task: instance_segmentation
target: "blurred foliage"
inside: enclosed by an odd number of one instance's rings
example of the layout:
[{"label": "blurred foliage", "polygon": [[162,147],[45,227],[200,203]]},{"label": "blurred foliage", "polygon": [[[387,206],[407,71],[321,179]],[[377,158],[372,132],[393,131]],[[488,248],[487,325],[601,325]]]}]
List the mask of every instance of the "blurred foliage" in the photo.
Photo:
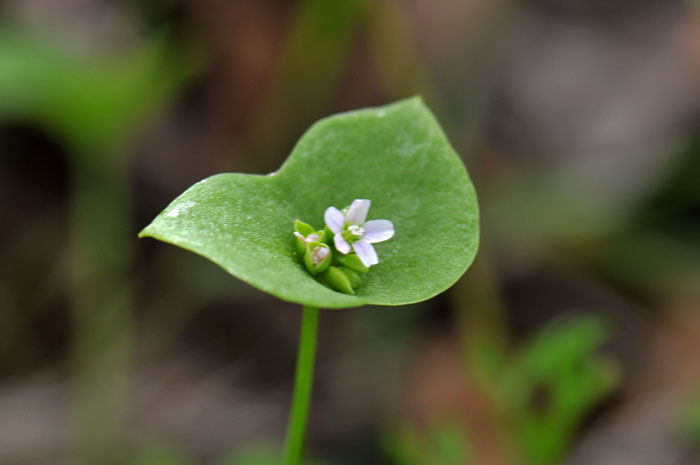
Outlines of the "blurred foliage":
[{"label": "blurred foliage", "polygon": [[466,429],[457,421],[441,421],[437,420],[428,424],[425,429],[420,429],[409,423],[400,424],[386,430],[382,438],[382,446],[386,454],[395,465],[468,465],[473,463]]},{"label": "blurred foliage", "polygon": [[[221,461],[216,462],[217,465],[280,465],[281,450],[273,446],[258,445],[245,448],[245,450],[235,452],[228,457]],[[305,457],[301,465],[324,465],[324,463],[313,458]],[[311,455],[307,453],[306,456]]]},{"label": "blurred foliage", "polygon": [[169,447],[150,446],[138,453],[137,456],[129,465],[190,465],[193,463],[186,458],[183,454]]},{"label": "blurred foliage", "polygon": [[700,446],[700,390],[698,390],[691,395],[690,395],[682,405],[681,420],[682,429],[689,435],[696,448]]},{"label": "blurred foliage", "polygon": [[71,161],[72,203],[70,258],[73,314],[73,348],[78,455],[88,462],[100,461],[105,456],[115,454],[122,446],[125,419],[123,413],[126,401],[127,369],[131,341],[130,336],[132,298],[128,273],[133,258],[131,234],[131,198],[127,183],[128,153],[123,148],[131,132],[171,96],[196,70],[194,56],[174,49],[165,37],[146,41],[134,51],[116,56],[83,56],[71,52],[57,40],[35,31],[24,30],[18,25],[4,24],[0,31],[0,120],[13,118],[32,122],[52,134],[66,146]]},{"label": "blurred foliage", "polygon": [[596,246],[577,251],[575,255],[587,266],[619,285],[645,296],[660,298],[677,298],[681,296],[692,298],[700,297],[700,204],[700,136],[695,136],[673,154],[674,165],[667,179],[650,195],[648,200],[631,214],[627,224],[614,233],[597,242]]},{"label": "blurred foliage", "polygon": [[[554,465],[562,459],[579,427],[601,401],[613,392],[619,381],[617,365],[596,355],[601,345],[610,336],[610,327],[602,317],[591,315],[554,322],[542,329],[499,368],[494,371],[498,377],[486,383],[484,378],[479,379],[484,391],[494,402],[503,421],[502,437],[514,447],[509,453],[514,463],[529,465]],[[471,450],[468,427],[455,422],[450,423],[432,422],[423,430],[407,422],[388,429],[385,435],[384,450],[396,465],[451,465],[470,463]]]},{"label": "blurred foliage", "polygon": [[512,430],[510,434],[524,462],[529,465],[553,465],[561,459],[579,426],[597,404],[613,391],[619,380],[618,370],[615,364],[599,357],[594,354],[611,333],[607,323],[599,317],[592,315],[575,319],[556,322],[540,330],[534,338],[522,348],[505,369],[498,383],[495,399]]},{"label": "blurred foliage", "polygon": [[[271,445],[258,444],[256,445],[246,446],[227,455],[223,458],[212,462],[212,465],[279,465],[282,452],[279,448]],[[191,465],[198,463],[184,454],[171,447],[161,446],[149,446],[139,452],[133,460],[129,462],[129,465]],[[313,458],[306,458],[302,465],[324,465],[324,463]]]},{"label": "blurred foliage", "polygon": [[683,144],[672,154],[673,166],[668,177],[649,197],[646,203],[639,208],[635,215],[636,221],[640,226],[653,228],[676,234],[687,239],[696,238],[700,232],[700,219],[697,215],[700,204],[700,156],[700,134],[696,134]]},{"label": "blurred foliage", "polygon": [[618,211],[573,195],[546,175],[502,171],[489,188],[482,208],[490,235],[499,249],[534,260],[545,253],[552,252],[557,255],[557,260],[571,263],[574,267],[587,269],[621,288],[648,298],[698,297],[700,288],[700,223],[697,219],[697,209],[700,204],[700,164],[699,160],[700,142],[693,140],[683,146],[681,150],[673,153],[674,167],[667,179],[649,196],[648,200],[632,210]]},{"label": "blurred foliage", "polygon": [[[264,102],[253,119],[247,132],[246,150],[250,153],[246,160],[256,164],[245,170],[255,172],[259,170],[267,172],[276,169],[291,145],[301,132],[322,114],[338,89],[343,73],[346,69],[360,19],[367,6],[367,0],[343,0],[330,2],[326,0],[304,0],[298,6],[276,71]],[[261,166],[260,154],[263,160],[270,160],[266,166]]]},{"label": "blurred foliage", "polygon": [[5,24],[0,30],[0,118],[24,118],[35,121],[44,128],[52,130],[60,139],[70,144],[72,149],[89,158],[107,155],[100,148],[122,142],[144,117],[168,99],[197,66],[194,51],[174,50],[166,37],[152,38],[133,51],[115,56],[82,56],[69,52],[52,38]]},{"label": "blurred foliage", "polygon": [[381,0],[374,3],[371,13],[366,16],[368,33],[368,39],[371,44],[370,51],[382,85],[390,99],[399,99],[419,92],[438,115],[442,114],[441,102],[429,76],[427,68],[419,53],[415,39],[412,35],[409,20],[400,3],[396,0]]}]

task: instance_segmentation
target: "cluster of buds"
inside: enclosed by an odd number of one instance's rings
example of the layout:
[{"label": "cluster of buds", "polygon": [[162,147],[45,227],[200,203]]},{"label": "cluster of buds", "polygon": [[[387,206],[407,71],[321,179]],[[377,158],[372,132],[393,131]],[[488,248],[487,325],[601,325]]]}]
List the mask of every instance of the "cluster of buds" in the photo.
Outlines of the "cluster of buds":
[{"label": "cluster of buds", "polygon": [[325,226],[323,230],[316,230],[311,226],[298,220],[295,223],[294,233],[298,254],[307,270],[321,282],[337,291],[349,294],[355,294],[355,289],[360,285],[363,275],[368,272],[370,267],[380,262],[372,244],[390,239],[394,234],[393,224],[387,220],[379,220],[365,221],[371,202],[366,199],[357,199],[348,207],[341,211],[334,207],[329,207],[324,214]]}]

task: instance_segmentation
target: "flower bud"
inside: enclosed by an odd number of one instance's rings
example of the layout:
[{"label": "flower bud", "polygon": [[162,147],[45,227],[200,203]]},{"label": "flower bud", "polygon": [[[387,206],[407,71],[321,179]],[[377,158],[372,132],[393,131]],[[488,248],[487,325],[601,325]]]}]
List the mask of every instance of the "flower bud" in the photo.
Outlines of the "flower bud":
[{"label": "flower bud", "polygon": [[361,281],[361,276],[356,272],[349,268],[343,267],[339,269],[345,274],[349,281],[353,289],[358,287]]},{"label": "flower bud", "polygon": [[343,266],[352,270],[356,272],[362,273],[366,273],[370,269],[364,265],[358,256],[354,252],[346,255],[338,254],[335,259]]},{"label": "flower bud", "polygon": [[295,230],[294,234],[296,238],[296,246],[297,252],[300,257],[303,257],[306,252],[307,245],[311,243],[316,243],[322,242],[325,237],[322,231],[320,235],[315,232],[313,232],[306,236],[296,231]]},{"label": "flower bud", "polygon": [[311,274],[315,275],[327,269],[330,265],[332,257],[331,249],[326,244],[317,242],[311,242],[306,244],[306,247],[304,257],[304,263],[307,269]]},{"label": "flower bud", "polygon": [[294,231],[301,234],[301,235],[305,237],[315,232],[314,228],[311,226],[299,220],[295,221]]},{"label": "flower bud", "polygon": [[330,266],[326,271],[321,274],[323,281],[332,288],[340,292],[347,294],[354,295],[355,293],[348,276],[338,267]]}]

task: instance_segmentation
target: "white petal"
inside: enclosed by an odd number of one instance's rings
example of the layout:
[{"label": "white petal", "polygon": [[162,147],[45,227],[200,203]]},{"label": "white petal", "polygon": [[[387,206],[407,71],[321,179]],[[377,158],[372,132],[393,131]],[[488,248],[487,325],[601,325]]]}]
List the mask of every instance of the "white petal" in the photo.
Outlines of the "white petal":
[{"label": "white petal", "polygon": [[395,231],[392,222],[388,220],[374,220],[364,223],[364,231],[363,240],[364,240],[370,243],[375,243],[385,241],[393,237]]},{"label": "white petal", "polygon": [[338,233],[342,230],[344,223],[344,216],[337,208],[333,207],[328,207],[324,214],[324,220],[329,229],[334,233]]},{"label": "white petal", "polygon": [[350,252],[351,248],[350,244],[344,239],[340,233],[338,233],[334,235],[334,240],[335,246],[338,251],[343,254],[346,254]]},{"label": "white petal", "polygon": [[355,252],[365,266],[369,267],[379,263],[378,257],[372,245],[368,242],[364,240],[361,240],[356,242],[352,245]]},{"label": "white petal", "polygon": [[367,199],[355,199],[351,205],[346,215],[346,221],[350,224],[362,224],[365,222],[371,202]]}]

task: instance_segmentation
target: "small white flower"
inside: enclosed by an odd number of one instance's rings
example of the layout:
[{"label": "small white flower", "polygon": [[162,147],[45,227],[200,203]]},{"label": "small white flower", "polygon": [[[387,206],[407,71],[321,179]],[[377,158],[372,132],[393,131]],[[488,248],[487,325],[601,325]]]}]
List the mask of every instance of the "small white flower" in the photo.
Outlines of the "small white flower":
[{"label": "small white flower", "polygon": [[336,249],[343,254],[348,254],[352,248],[365,266],[369,267],[380,262],[372,244],[385,241],[393,237],[395,231],[392,222],[388,220],[373,220],[365,222],[371,203],[369,199],[355,199],[350,207],[342,211],[334,207],[329,207],[324,214],[325,223],[334,234],[334,241]]}]

